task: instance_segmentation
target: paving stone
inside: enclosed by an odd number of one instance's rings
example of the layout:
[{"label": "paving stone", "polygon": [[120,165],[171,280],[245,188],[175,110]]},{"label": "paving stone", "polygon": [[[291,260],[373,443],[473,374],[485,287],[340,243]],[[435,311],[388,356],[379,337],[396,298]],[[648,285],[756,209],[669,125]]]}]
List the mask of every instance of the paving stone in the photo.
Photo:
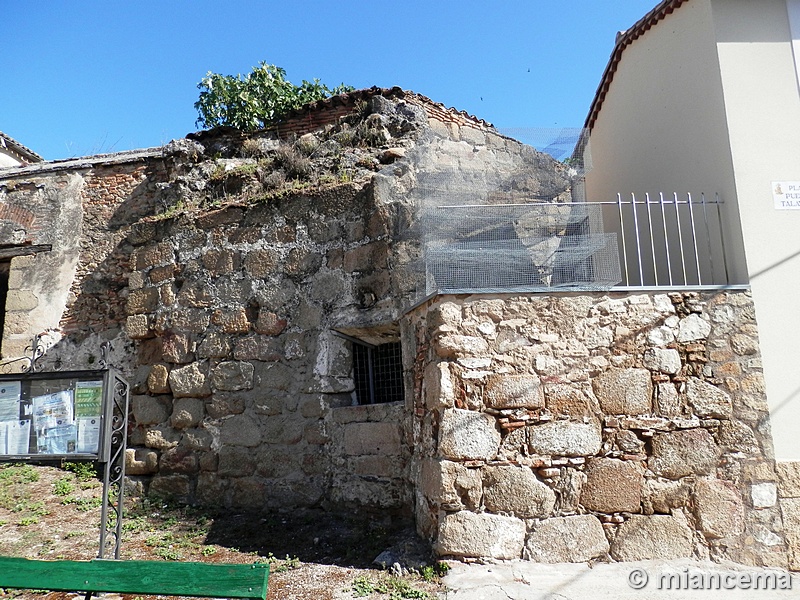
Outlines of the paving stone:
[{"label": "paving stone", "polygon": [[172,426],[178,429],[184,429],[197,426],[202,420],[204,416],[204,400],[197,398],[179,398],[174,400],[172,414],[170,418],[170,422]]},{"label": "paving stone", "polygon": [[179,446],[165,451],[162,454],[159,461],[159,472],[164,475],[175,474],[193,474],[199,470],[197,455],[189,448]]},{"label": "paving stone", "polygon": [[351,456],[379,454],[386,455],[394,455],[400,453],[401,443],[400,428],[398,423],[349,423],[344,428],[344,453]]},{"label": "paving stone", "polygon": [[439,356],[443,358],[455,358],[469,356],[480,356],[488,352],[488,345],[487,341],[480,337],[448,334],[439,339],[436,347],[436,351]]},{"label": "paving stone", "polygon": [[680,356],[677,350],[671,349],[653,348],[645,351],[643,358],[643,365],[645,368],[670,374],[677,374],[680,370],[682,365]]},{"label": "paving stone", "polygon": [[686,395],[687,401],[696,415],[700,417],[721,418],[729,418],[732,413],[732,399],[727,393],[715,386],[707,382],[694,377],[688,377],[686,384]]},{"label": "paving stone", "polygon": [[527,428],[529,446],[532,452],[538,454],[564,456],[570,457],[589,456],[596,454],[600,451],[602,441],[600,427],[594,423],[577,423],[569,421],[556,421],[548,423],[540,424]]},{"label": "paving stone", "polygon": [[779,493],[781,498],[800,498],[800,461],[779,461],[776,465],[776,469],[779,485]]},{"label": "paving stone", "polygon": [[606,458],[594,458],[588,461],[586,472],[587,479],[582,488],[580,503],[588,510],[605,513],[624,512],[637,513],[641,511],[641,501],[643,477],[642,469],[632,462]]},{"label": "paving stone", "polygon": [[273,312],[265,310],[260,310],[254,328],[257,333],[272,336],[276,336],[283,332],[287,325],[287,321],[279,317]]},{"label": "paving stone", "polygon": [[493,459],[497,453],[502,438],[497,428],[495,418],[488,414],[459,409],[444,409],[442,416],[439,437],[439,454],[443,457],[458,460],[486,460]]},{"label": "paving stone", "polygon": [[707,538],[720,538],[739,535],[744,531],[745,523],[744,509],[741,496],[735,485],[731,482],[717,479],[701,478],[696,483],[694,494],[694,501],[695,513],[701,530]]},{"label": "paving stone", "polygon": [[670,479],[677,479],[690,475],[708,475],[715,469],[720,455],[720,449],[709,432],[702,428],[697,428],[655,435],[652,439],[652,454],[649,460],[649,468],[657,474]]},{"label": "paving stone", "polygon": [[426,405],[429,409],[433,410],[443,408],[449,408],[453,406],[455,399],[455,389],[452,376],[447,362],[440,362],[436,363],[430,363],[425,370],[424,389]]},{"label": "paving stone", "polygon": [[706,339],[711,331],[711,325],[697,314],[693,313],[680,320],[678,327],[677,341],[683,343]]},{"label": "paving stone", "polygon": [[145,314],[137,314],[126,317],[126,334],[132,339],[144,339],[153,337],[154,333],[149,325],[149,316]]},{"label": "paving stone", "polygon": [[251,363],[243,361],[223,361],[213,369],[210,379],[211,386],[214,391],[232,391],[247,390],[253,388],[253,382],[254,368]]},{"label": "paving stone", "polygon": [[189,477],[185,475],[156,475],[150,483],[148,490],[149,496],[172,501],[186,502],[190,494],[191,486]]},{"label": "paving stone", "polygon": [[450,511],[456,511],[464,509],[477,510],[480,506],[483,490],[480,468],[466,468],[462,464],[446,460],[428,459],[423,462],[420,474],[419,488],[427,500],[443,510]]},{"label": "paving stone", "polygon": [[565,384],[551,384],[544,387],[547,408],[554,416],[565,415],[578,419],[587,416],[592,416],[598,408],[581,390]]},{"label": "paving stone", "polygon": [[151,449],[145,448],[127,448],[125,456],[125,475],[147,475],[152,474],[158,471],[158,461],[159,457],[157,452]]},{"label": "paving stone", "polygon": [[767,508],[771,508],[777,504],[777,487],[775,483],[769,482],[754,484],[751,487],[751,500],[754,508],[758,509]]},{"label": "paving stone", "polygon": [[167,394],[171,392],[168,379],[169,370],[165,365],[157,364],[151,367],[147,380],[147,386],[149,391],[154,394]]},{"label": "paving stone", "polygon": [[669,381],[664,383],[659,383],[656,387],[656,413],[664,417],[675,417],[682,415],[682,405],[680,397],[674,384]]},{"label": "paving stone", "polygon": [[172,369],[169,374],[169,383],[173,393],[176,398],[185,397],[206,397],[211,394],[211,390],[205,370],[206,366],[196,362],[185,366]]},{"label": "paving stone", "polygon": [[484,391],[484,401],[487,406],[494,409],[517,408],[544,408],[544,398],[539,377],[535,375],[498,375],[489,378]]},{"label": "paving stone", "polygon": [[258,425],[251,417],[244,415],[235,415],[224,420],[220,432],[220,442],[225,445],[255,447],[261,442],[261,433]]},{"label": "paving stone", "polygon": [[169,417],[171,406],[166,398],[141,395],[136,395],[131,397],[131,406],[134,419],[138,425],[142,425],[157,424],[165,422]]},{"label": "paving stone", "polygon": [[648,514],[658,513],[663,514],[671,514],[674,509],[682,509],[688,505],[693,488],[691,481],[686,479],[675,481],[659,479],[646,479],[642,489],[643,513]]}]

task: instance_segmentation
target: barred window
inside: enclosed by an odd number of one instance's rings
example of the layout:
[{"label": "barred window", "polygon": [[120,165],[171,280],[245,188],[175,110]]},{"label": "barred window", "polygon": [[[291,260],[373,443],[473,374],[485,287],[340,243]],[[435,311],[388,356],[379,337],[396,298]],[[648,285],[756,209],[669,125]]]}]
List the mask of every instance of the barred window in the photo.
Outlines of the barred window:
[{"label": "barred window", "polygon": [[356,400],[358,404],[370,404],[394,402],[403,400],[403,376],[402,367],[401,344],[397,342],[373,345],[357,340],[351,340],[353,347],[353,372]]}]

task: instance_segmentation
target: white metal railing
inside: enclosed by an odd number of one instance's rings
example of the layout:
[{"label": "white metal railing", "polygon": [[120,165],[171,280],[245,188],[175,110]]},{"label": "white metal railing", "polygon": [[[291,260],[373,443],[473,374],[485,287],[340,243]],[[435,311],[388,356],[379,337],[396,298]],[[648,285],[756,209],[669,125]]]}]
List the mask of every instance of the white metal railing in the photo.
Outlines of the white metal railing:
[{"label": "white metal railing", "polygon": [[644,199],[637,199],[633,193],[628,200],[619,194],[616,202],[602,202],[604,229],[617,232],[623,279],[619,286],[644,287],[656,287],[719,286],[731,284],[721,206],[723,202],[717,193],[711,200],[703,194],[698,198],[689,193],[681,197],[676,193],[666,196],[661,192],[656,198],[646,193]]}]

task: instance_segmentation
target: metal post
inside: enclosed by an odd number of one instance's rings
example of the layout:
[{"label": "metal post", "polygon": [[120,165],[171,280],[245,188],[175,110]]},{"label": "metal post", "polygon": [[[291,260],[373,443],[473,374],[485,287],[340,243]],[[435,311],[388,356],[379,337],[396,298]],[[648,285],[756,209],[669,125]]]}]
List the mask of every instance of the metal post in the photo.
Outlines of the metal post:
[{"label": "metal post", "polygon": [[369,394],[369,404],[375,404],[374,374],[373,363],[374,356],[373,355],[373,347],[368,346],[367,349],[368,374]]},{"label": "metal post", "polygon": [[640,276],[639,285],[644,286],[643,273],[641,247],[638,223],[638,217],[635,198],[635,196],[632,192],[632,204],[634,220],[634,224],[636,236],[637,256],[639,267],[639,274]]},{"label": "metal post", "polygon": [[701,196],[703,211],[704,225],[705,225],[707,241],[708,256],[711,272],[711,283],[713,284],[715,280],[714,264],[711,237],[711,232],[709,227],[706,200],[703,192]]},{"label": "metal post", "polygon": [[115,372],[111,370],[105,379],[105,385],[110,386],[111,401],[109,409],[105,414],[105,418],[110,420],[110,424],[105,427],[105,455],[108,459],[103,464],[103,501],[101,511],[99,558],[105,558],[108,550],[110,554],[112,540],[114,558],[119,560],[122,535],[125,457],[129,394],[129,387],[127,382]]},{"label": "metal post", "polygon": [[623,254],[623,262],[625,273],[625,285],[630,285],[628,269],[626,245],[623,210],[622,205],[621,195],[619,192],[617,195],[618,201],[617,199],[620,221],[620,229]]},{"label": "metal post", "polygon": [[688,285],[688,279],[686,270],[686,266],[684,250],[684,246],[682,234],[682,230],[680,220],[679,203],[677,193],[674,191],[673,196],[676,213],[676,219],[678,231],[680,250],[681,263],[683,276],[683,285]]},{"label": "metal post", "polygon": [[717,192],[715,195],[715,201],[717,209],[719,229],[723,264],[725,276],[725,284],[730,284],[730,278],[728,268],[726,251],[724,239],[724,230],[720,205],[721,201]]},{"label": "metal post", "polygon": [[658,280],[657,265],[653,231],[652,218],[649,193],[646,193],[645,195],[647,207],[648,227],[650,237],[651,245],[652,258],[654,270],[653,276],[654,278],[654,284],[658,286]]},{"label": "metal post", "polygon": [[699,253],[697,241],[696,232],[691,193],[687,193],[688,203],[690,216],[692,239],[695,257],[695,261],[698,279],[698,285],[702,285],[702,277],[699,260]]},{"label": "metal post", "polygon": [[669,286],[673,286],[673,278],[671,266],[671,258],[669,244],[669,238],[667,229],[664,205],[664,196],[662,191],[659,195],[659,200],[661,211],[663,228],[665,239],[665,248],[668,271]]}]

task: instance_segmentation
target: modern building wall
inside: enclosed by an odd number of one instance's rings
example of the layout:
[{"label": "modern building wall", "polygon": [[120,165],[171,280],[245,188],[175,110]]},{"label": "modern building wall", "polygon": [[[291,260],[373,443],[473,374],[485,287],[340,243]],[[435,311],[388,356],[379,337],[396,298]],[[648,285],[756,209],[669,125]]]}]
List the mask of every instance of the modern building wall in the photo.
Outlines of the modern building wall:
[{"label": "modern building wall", "polygon": [[713,18],[730,140],[730,145],[749,273],[759,326],[761,345],[777,458],[787,460],[800,460],[800,447],[795,432],[800,418],[800,372],[797,368],[797,341],[800,337],[800,314],[790,306],[800,293],[800,210],[780,210],[775,208],[772,192],[772,181],[800,181],[800,100],[785,0],[766,0],[755,3],[744,0],[713,0]]},{"label": "modern building wall", "polygon": [[800,211],[774,209],[771,181],[800,181],[800,148],[795,140],[800,127],[800,101],[785,0],[750,2],[743,0],[694,0],[684,3],[625,48],[591,132],[589,147],[591,158],[586,183],[588,201],[614,201],[617,193],[642,195],[663,192],[719,193],[723,201],[725,240],[731,283],[751,283],[757,316],[777,459],[800,460],[800,444],[796,443],[795,425],[800,419],[800,378],[793,343],[800,335],[800,315],[790,309],[791,299],[799,295],[800,238],[797,234]]},{"label": "modern building wall", "polygon": [[[710,4],[707,0],[694,0],[685,4],[628,46],[624,51],[590,136],[586,183],[587,202],[614,201],[619,193],[628,201],[633,193],[642,201],[646,192],[656,197],[661,193],[691,193],[697,197],[704,193],[712,199],[717,193],[725,203],[722,208],[731,281],[741,283],[747,281],[742,247],[734,242],[740,238],[736,198],[725,116],[725,109],[713,35],[713,23]],[[606,222],[613,223],[617,216],[606,210]]]}]

